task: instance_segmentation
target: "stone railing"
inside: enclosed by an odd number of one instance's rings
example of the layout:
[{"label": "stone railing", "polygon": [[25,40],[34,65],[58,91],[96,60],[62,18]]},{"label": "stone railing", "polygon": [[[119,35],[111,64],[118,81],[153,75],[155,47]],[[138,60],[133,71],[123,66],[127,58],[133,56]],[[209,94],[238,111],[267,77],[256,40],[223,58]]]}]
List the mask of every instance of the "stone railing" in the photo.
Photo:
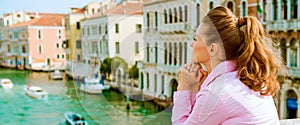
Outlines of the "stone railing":
[{"label": "stone railing", "polygon": [[284,120],[280,120],[280,125],[300,125],[300,119],[282,119]]}]

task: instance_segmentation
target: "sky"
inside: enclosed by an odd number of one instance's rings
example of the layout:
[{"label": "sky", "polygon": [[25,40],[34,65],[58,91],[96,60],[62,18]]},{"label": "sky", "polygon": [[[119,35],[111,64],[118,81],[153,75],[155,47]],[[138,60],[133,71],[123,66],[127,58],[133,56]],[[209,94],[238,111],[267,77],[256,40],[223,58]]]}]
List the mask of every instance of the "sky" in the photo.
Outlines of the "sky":
[{"label": "sky", "polygon": [[45,12],[58,13],[62,13],[67,14],[69,10],[69,7],[77,7],[81,8],[88,4],[92,2],[100,2],[104,0],[0,0],[0,16],[1,18],[4,13],[10,13],[14,11],[19,11],[38,12]]}]

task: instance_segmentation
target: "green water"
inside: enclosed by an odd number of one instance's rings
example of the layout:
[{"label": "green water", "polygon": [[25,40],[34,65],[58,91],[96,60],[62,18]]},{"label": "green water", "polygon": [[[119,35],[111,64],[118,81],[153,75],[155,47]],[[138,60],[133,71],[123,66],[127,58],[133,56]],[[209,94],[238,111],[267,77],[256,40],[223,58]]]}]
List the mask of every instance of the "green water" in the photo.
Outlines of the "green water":
[{"label": "green water", "polygon": [[[104,94],[94,95],[87,94],[77,90],[74,86],[75,81],[69,80],[60,80],[56,81],[48,79],[48,73],[38,72],[22,71],[7,69],[0,69],[0,78],[10,78],[14,84],[14,88],[10,90],[4,90],[0,87],[0,125],[53,125],[64,124],[64,113],[69,111],[79,113],[92,125],[141,125],[139,124],[148,125],[167,125],[171,124],[171,113],[166,111],[158,111],[157,106],[150,102],[131,101],[130,104],[131,107],[129,111],[125,108],[127,103],[125,96],[114,90],[102,92]],[[24,88],[29,84],[39,86],[49,93],[49,97],[46,99],[35,99],[28,97],[25,93]]]}]

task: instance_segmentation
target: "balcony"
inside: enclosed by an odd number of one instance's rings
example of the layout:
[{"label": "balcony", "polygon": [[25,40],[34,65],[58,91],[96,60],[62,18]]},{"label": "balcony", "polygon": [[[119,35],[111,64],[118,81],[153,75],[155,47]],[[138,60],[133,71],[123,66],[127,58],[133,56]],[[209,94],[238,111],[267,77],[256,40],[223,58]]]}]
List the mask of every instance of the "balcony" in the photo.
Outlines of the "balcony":
[{"label": "balcony", "polygon": [[267,31],[283,31],[292,30],[297,31],[295,30],[300,30],[300,20],[292,19],[294,20],[285,20],[273,21],[267,22],[267,26],[266,27]]},{"label": "balcony", "polygon": [[289,76],[293,77],[294,78],[300,78],[300,68],[294,67],[289,67],[287,68]]},{"label": "balcony", "polygon": [[164,24],[162,24],[158,30],[161,33],[186,33],[190,31],[190,30],[194,28],[189,24],[185,22],[180,22],[180,23]]}]

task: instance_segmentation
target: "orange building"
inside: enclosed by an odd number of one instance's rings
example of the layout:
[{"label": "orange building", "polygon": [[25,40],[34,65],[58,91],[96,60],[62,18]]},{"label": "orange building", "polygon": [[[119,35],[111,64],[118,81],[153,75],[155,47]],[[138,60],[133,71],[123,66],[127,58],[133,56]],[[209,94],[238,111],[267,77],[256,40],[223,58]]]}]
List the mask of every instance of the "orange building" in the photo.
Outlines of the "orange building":
[{"label": "orange building", "polygon": [[63,42],[65,39],[64,14],[58,14],[40,13],[38,17],[27,22],[24,22],[11,25],[5,28],[5,35],[4,41],[2,44],[2,50],[4,50],[4,61],[2,62],[2,66],[14,68],[14,67],[18,67],[20,69],[26,68],[28,69],[39,70],[60,69],[64,69],[66,64],[66,56],[65,52],[63,48]]}]

